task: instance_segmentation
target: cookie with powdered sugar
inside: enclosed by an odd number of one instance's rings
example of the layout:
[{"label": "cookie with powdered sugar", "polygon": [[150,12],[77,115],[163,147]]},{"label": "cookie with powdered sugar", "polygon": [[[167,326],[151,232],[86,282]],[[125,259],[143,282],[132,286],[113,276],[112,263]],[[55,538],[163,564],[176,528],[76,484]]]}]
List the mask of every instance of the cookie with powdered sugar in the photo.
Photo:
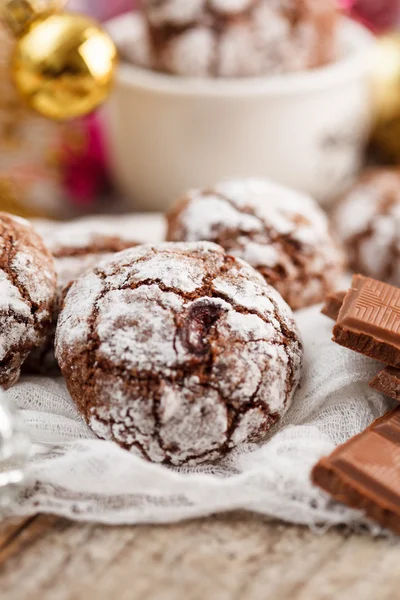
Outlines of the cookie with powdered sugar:
[{"label": "cookie with powdered sugar", "polygon": [[139,244],[134,232],[137,231],[137,216],[131,215],[119,216],[91,217],[60,223],[48,220],[36,220],[35,225],[36,229],[40,232],[46,245],[53,255],[57,277],[57,298],[54,306],[52,326],[48,330],[48,334],[42,344],[31,352],[24,365],[24,371],[31,373],[48,373],[58,370],[58,365],[54,355],[54,337],[58,318],[66,292],[72,283],[82,275],[116,253]]},{"label": "cookie with powdered sugar", "polygon": [[56,277],[53,260],[42,240],[26,220],[4,213],[0,213],[0,386],[6,389],[15,383],[19,377],[22,364],[33,349],[41,344],[46,337],[51,324],[56,292]]},{"label": "cookie with powdered sugar", "polygon": [[242,0],[141,0],[141,11],[130,24],[132,33],[130,45],[125,34],[121,43],[121,49],[124,56],[129,57],[137,64],[176,75],[186,76],[245,77],[304,70],[323,65],[336,58],[336,40],[337,10],[334,0]]},{"label": "cookie with powdered sugar", "polygon": [[229,253],[245,260],[259,271],[268,283],[275,287],[293,309],[299,309],[322,301],[328,292],[335,288],[343,267],[343,255],[330,235],[327,218],[322,210],[310,197],[267,180],[254,179],[224,181],[209,188],[190,191],[174,205],[167,216],[168,222],[167,240],[172,241],[187,241],[206,240],[219,244]]},{"label": "cookie with powdered sugar", "polygon": [[344,197],[338,205],[333,217],[335,229],[338,236],[343,242],[347,251],[350,266],[355,271],[382,281],[396,285],[400,285],[400,171],[388,168],[374,168],[366,171]]},{"label": "cookie with powdered sugar", "polygon": [[292,313],[278,293],[264,282],[263,278],[247,264],[226,254],[221,247],[209,243],[175,244],[164,243],[139,247],[122,252],[75,282],[67,294],[57,327],[56,354],[71,395],[92,429],[101,438],[114,441],[129,451],[137,452],[154,462],[176,465],[189,465],[218,460],[240,444],[260,441],[288,409],[299,380],[302,355],[302,347]]}]

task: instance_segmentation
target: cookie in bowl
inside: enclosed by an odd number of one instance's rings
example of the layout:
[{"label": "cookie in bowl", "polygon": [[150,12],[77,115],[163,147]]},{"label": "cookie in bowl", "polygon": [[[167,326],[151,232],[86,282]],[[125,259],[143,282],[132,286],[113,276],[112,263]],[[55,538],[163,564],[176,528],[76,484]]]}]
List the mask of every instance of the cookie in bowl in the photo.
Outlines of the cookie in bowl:
[{"label": "cookie in bowl", "polygon": [[122,45],[123,56],[130,57],[136,64],[174,75],[194,77],[248,77],[305,70],[327,64],[337,57],[336,33],[338,20],[338,11],[334,0],[290,0],[283,3],[264,0],[141,0],[141,11],[134,16],[131,41]]},{"label": "cookie in bowl", "polygon": [[18,380],[22,365],[31,351],[43,343],[51,326],[53,312],[56,295],[56,276],[53,259],[40,237],[29,223],[23,219],[4,213],[0,213],[0,387],[7,389]]},{"label": "cookie in bowl", "polygon": [[280,296],[257,272],[244,262],[226,254],[221,247],[209,243],[165,244],[142,246],[121,252],[74,283],[67,294],[57,327],[56,340],[56,355],[72,397],[93,431],[100,437],[114,442],[155,462],[174,465],[192,465],[221,459],[241,443],[259,442],[288,409],[299,380],[302,356],[302,346],[291,311]]},{"label": "cookie in bowl", "polygon": [[343,268],[343,255],[330,233],[327,217],[320,207],[308,196],[267,180],[254,179],[224,181],[208,188],[191,190],[174,205],[167,215],[168,224],[167,239],[171,241],[191,241],[206,240],[219,244],[230,254],[242,258],[259,271],[268,283],[276,288],[293,309],[299,309],[321,302],[329,292],[335,288]]}]

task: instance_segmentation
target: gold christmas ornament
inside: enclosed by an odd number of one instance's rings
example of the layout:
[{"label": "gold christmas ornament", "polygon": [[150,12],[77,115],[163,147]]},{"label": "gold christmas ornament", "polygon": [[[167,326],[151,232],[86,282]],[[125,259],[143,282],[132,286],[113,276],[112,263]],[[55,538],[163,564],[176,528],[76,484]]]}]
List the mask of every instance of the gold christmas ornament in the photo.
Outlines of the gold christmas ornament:
[{"label": "gold christmas ornament", "polygon": [[382,158],[396,162],[400,162],[400,33],[391,33],[378,38],[374,66],[373,79],[374,125],[372,136],[373,143]]},{"label": "gold christmas ornament", "polygon": [[15,35],[19,37],[12,61],[12,77],[19,92],[33,109],[46,117],[57,120],[65,120],[85,115],[91,112],[104,102],[111,91],[115,74],[117,61],[117,50],[111,38],[96,21],[83,15],[58,11],[65,0],[6,0],[3,13],[4,19]]}]

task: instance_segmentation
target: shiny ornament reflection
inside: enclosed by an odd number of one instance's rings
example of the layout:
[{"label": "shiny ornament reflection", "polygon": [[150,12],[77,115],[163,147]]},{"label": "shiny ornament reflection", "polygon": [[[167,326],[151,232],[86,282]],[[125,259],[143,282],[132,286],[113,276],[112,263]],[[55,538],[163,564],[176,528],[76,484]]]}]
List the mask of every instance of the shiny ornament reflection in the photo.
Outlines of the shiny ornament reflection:
[{"label": "shiny ornament reflection", "polygon": [[81,116],[90,113],[105,101],[112,89],[117,63],[117,53],[114,43],[95,21],[85,16],[72,13],[62,13],[43,17],[35,21],[17,43],[12,64],[12,73],[17,89],[33,109],[50,119],[65,120]]},{"label": "shiny ornament reflection", "polygon": [[385,159],[396,162],[400,162],[400,33],[392,33],[378,38],[373,77],[374,124],[374,129],[372,135],[372,140],[380,155]]}]

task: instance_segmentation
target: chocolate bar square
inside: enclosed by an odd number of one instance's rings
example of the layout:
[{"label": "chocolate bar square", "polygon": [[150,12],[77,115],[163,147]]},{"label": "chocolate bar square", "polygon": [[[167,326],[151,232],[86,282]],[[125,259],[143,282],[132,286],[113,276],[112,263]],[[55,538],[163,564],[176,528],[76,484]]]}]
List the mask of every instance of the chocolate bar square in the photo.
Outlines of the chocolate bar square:
[{"label": "chocolate bar square", "polygon": [[335,321],[337,320],[341,308],[345,297],[347,293],[346,291],[338,291],[340,292],[335,292],[328,295],[325,300],[324,304],[321,310],[321,313]]},{"label": "chocolate bar square", "polygon": [[400,402],[400,370],[393,367],[388,367],[378,373],[373,380],[369,383],[370,387]]},{"label": "chocolate bar square", "polygon": [[366,430],[338,448],[329,456],[321,459],[312,472],[312,479],[314,483],[330,494],[334,498],[350,507],[363,510],[367,516],[384,526],[400,534],[400,408],[397,408],[376,421]]},{"label": "chocolate bar square", "polygon": [[333,340],[340,345],[394,367],[400,367],[400,289],[390,285],[359,275],[353,277],[352,286],[345,297],[333,333]]}]

